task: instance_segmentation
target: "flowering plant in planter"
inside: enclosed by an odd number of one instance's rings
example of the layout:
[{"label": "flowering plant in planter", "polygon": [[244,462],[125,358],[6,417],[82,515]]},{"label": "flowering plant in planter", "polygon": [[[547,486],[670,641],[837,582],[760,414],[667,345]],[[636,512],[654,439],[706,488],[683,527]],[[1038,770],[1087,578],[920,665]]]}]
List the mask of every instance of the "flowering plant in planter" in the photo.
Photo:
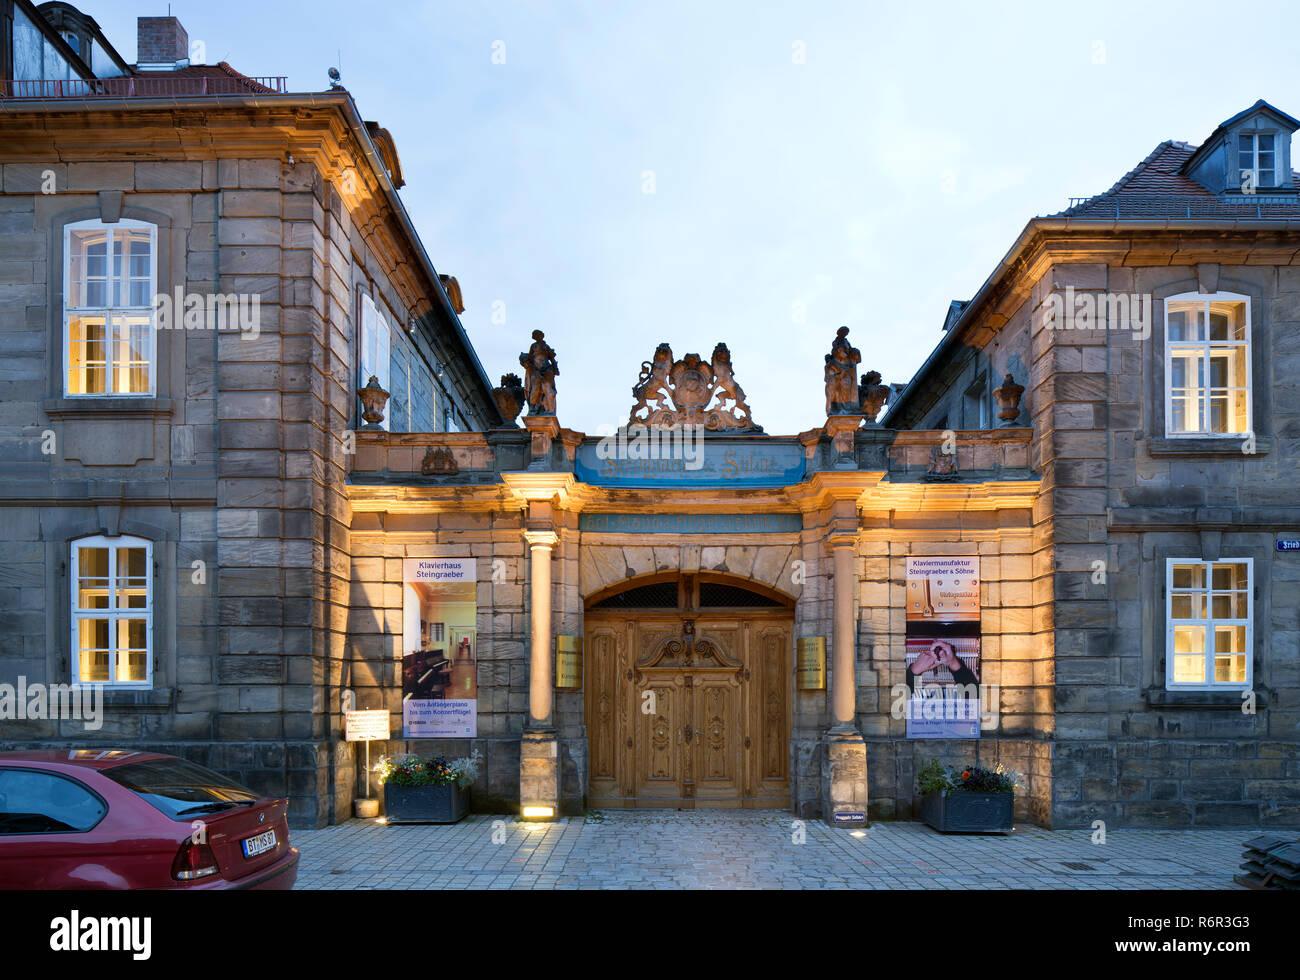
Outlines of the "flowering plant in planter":
[{"label": "flowering plant in planter", "polygon": [[1006,769],[1000,764],[991,769],[974,766],[960,768],[941,765],[938,760],[932,759],[924,765],[918,774],[918,787],[923,794],[957,790],[984,793],[1012,793],[1021,780],[1020,773]]},{"label": "flowering plant in planter", "polygon": [[974,766],[960,768],[942,765],[936,760],[929,760],[918,773],[918,788],[924,796],[922,803],[922,816],[925,822],[941,832],[964,831],[974,832],[1009,831],[1013,828],[1014,789],[1021,781],[1020,774],[998,765],[992,769]]},{"label": "flowering plant in planter", "polygon": [[453,760],[440,756],[425,761],[412,753],[382,759],[379,766],[380,782],[384,789],[385,810],[388,823],[455,823],[469,810],[468,787],[476,780],[482,757],[476,749],[470,756]]},{"label": "flowering plant in planter", "polygon": [[391,784],[398,787],[442,786],[456,784],[462,789],[471,785],[477,778],[482,756],[476,749],[470,756],[450,761],[445,756],[436,756],[426,761],[413,754],[405,754],[394,757],[381,759],[378,768],[380,785]]}]

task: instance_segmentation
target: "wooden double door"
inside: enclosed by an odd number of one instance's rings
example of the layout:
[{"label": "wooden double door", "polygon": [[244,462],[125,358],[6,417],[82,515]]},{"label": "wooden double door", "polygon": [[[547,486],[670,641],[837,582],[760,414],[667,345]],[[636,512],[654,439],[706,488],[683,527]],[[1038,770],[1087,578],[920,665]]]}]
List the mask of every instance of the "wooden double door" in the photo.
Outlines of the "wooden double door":
[{"label": "wooden double door", "polygon": [[736,615],[696,612],[621,614],[588,613],[585,638],[586,720],[589,743],[589,800],[592,807],[730,807],[783,808],[789,806],[789,758],[791,663],[793,620],[788,610],[749,610]]}]

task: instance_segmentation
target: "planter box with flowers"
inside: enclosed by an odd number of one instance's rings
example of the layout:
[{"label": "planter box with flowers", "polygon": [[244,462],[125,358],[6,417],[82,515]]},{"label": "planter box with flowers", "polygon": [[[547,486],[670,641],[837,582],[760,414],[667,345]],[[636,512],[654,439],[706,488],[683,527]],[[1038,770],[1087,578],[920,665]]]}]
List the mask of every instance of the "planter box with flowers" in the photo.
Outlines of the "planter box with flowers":
[{"label": "planter box with flowers", "polygon": [[428,760],[409,754],[381,760],[379,767],[387,823],[455,823],[464,817],[469,807],[469,787],[477,778],[481,757],[476,750],[471,756],[451,761],[441,756]]},{"label": "planter box with flowers", "polygon": [[939,832],[1008,833],[1014,829],[1014,789],[1021,779],[1018,773],[1006,770],[1000,765],[991,770],[973,766],[962,768],[943,766],[936,760],[930,760],[918,773],[918,787],[923,795],[922,820]]}]

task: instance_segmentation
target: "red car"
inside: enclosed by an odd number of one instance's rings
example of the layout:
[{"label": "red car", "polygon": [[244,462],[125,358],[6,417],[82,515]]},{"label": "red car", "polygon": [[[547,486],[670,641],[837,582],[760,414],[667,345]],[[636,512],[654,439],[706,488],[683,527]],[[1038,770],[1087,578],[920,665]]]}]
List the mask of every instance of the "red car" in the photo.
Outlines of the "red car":
[{"label": "red car", "polygon": [[176,757],[146,752],[92,749],[0,753],[0,888],[41,889],[290,889],[296,880],[299,852],[288,843],[287,800],[266,798],[211,770]]}]

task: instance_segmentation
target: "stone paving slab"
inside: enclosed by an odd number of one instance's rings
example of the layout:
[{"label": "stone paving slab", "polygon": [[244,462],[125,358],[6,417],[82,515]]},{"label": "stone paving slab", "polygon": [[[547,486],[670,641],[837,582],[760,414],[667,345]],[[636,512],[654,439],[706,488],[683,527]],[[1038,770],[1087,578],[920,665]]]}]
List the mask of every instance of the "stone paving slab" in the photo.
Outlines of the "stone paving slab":
[{"label": "stone paving slab", "polygon": [[799,820],[782,811],[599,811],[546,824],[526,824],[517,818],[475,814],[452,826],[388,826],[377,820],[355,820],[319,831],[295,831],[290,839],[303,852],[296,886],[301,889],[727,889],[1240,889],[1232,880],[1251,829],[1178,831],[1123,829],[1109,831],[1105,844],[1094,844],[1089,829],[1052,831],[1026,826],[1009,835],[940,835],[919,822],[876,823],[857,836],[815,820]]}]

